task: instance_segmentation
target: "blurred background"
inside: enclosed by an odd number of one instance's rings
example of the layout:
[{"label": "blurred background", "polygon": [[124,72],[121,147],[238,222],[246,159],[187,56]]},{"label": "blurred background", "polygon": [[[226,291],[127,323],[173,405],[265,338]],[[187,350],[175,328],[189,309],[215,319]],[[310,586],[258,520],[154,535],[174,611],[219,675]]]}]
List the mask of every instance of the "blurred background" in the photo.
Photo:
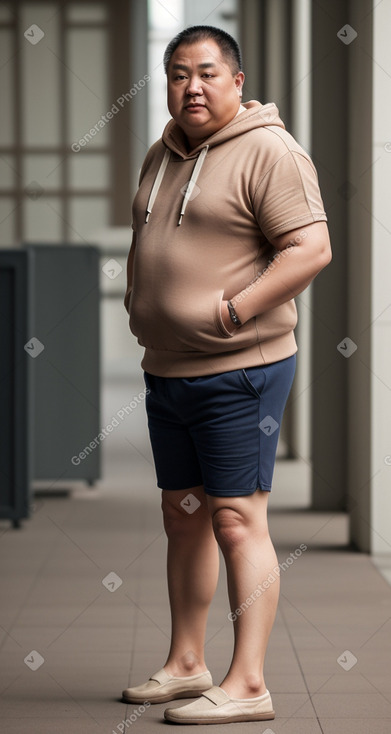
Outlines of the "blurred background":
[{"label": "blurred background", "polygon": [[[278,612],[266,662],[267,680],[277,712],[270,734],[389,734],[391,717],[390,643],[391,597],[391,204],[391,101],[391,0],[58,0],[0,2],[0,585],[2,592],[0,624],[0,716],[9,734],[124,732],[125,709],[118,696],[124,687],[141,683],[163,664],[171,631],[165,575],[166,544],[144,410],[145,391],[140,364],[143,351],[129,331],[123,300],[126,286],[126,261],[131,239],[131,207],[143,158],[168,121],[162,56],[169,39],[188,24],[210,24],[228,30],[241,44],[246,77],[243,101],[276,102],[286,126],[314,160],[327,213],[334,260],[296,300],[299,313],[297,374],[282,425],[268,520],[279,560],[285,564]],[[223,564],[209,619],[206,648],[215,681],[226,672],[233,641]],[[145,712],[136,724],[141,732],[160,729],[164,705]],[[259,732],[259,723],[248,724],[249,731]]]},{"label": "blurred background", "polygon": [[[350,542],[360,551],[390,555],[391,401],[390,355],[391,333],[390,261],[391,71],[388,34],[391,23],[391,2],[366,0],[197,0],[117,0],[113,2],[0,2],[1,63],[0,222],[3,342],[6,346],[2,372],[3,517],[15,522],[28,514],[33,490],[55,490],[69,479],[93,484],[111,477],[104,457],[114,446],[133,466],[124,424],[133,407],[121,417],[116,414],[143,390],[140,367],[142,350],[129,332],[124,306],[126,258],[130,244],[131,204],[143,158],[168,121],[162,58],[167,43],[183,26],[202,23],[223,27],[240,42],[246,77],[243,100],[275,101],[287,128],[314,158],[328,217],[334,256],[332,263],[298,299],[298,370],[280,438],[277,476],[280,489],[271,499],[273,503],[348,513]],[[111,429],[81,458],[80,454],[115,415],[121,429]],[[145,439],[143,409],[138,407],[134,441]]]}]

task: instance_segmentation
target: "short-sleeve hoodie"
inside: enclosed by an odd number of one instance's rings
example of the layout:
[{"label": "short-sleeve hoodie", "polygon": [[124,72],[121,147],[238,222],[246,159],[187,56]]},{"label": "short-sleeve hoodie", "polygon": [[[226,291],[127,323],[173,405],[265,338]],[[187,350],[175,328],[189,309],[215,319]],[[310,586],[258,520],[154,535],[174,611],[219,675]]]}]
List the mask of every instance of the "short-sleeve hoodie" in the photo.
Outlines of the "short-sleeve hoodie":
[{"label": "short-sleeve hoodie", "polygon": [[161,139],[149,149],[141,170],[139,187],[133,203],[134,257],[127,290],[130,329],[145,349],[141,367],[152,374],[165,377],[190,377],[216,373],[274,362],[292,355],[297,349],[293,330],[298,319],[293,299],[255,316],[231,334],[225,328],[221,318],[221,302],[262,287],[262,283],[281,257],[289,258],[289,247],[280,254],[269,242],[277,236],[327,218],[319,190],[317,175],[310,157],[287,131],[274,104],[262,105],[254,100],[243,105],[247,109],[189,153],[184,134],[173,120],[168,123]]}]

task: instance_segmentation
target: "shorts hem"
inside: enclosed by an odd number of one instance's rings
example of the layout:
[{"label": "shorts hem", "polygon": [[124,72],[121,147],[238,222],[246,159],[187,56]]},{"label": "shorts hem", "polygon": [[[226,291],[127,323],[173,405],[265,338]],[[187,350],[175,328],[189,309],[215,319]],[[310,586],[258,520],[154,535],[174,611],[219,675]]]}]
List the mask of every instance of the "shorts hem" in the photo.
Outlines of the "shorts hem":
[{"label": "shorts hem", "polygon": [[258,490],[266,491],[271,492],[271,486],[269,485],[262,484],[253,489],[239,489],[225,490],[221,491],[216,489],[204,488],[205,494],[212,496],[219,497],[231,497],[248,496],[254,494]]},{"label": "shorts hem", "polygon": [[203,484],[202,479],[200,482],[187,485],[173,486],[171,484],[166,486],[162,486],[161,484],[157,483],[157,487],[163,491],[182,491],[180,490],[189,491],[196,487],[203,486]]}]

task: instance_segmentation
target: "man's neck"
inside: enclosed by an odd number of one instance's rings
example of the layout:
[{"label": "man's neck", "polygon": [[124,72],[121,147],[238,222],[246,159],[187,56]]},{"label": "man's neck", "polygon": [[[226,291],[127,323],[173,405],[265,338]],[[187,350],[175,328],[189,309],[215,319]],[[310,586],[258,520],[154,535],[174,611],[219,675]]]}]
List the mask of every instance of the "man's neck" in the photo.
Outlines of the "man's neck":
[{"label": "man's neck", "polygon": [[[189,152],[202,143],[202,142],[208,138],[206,138],[198,140],[194,140],[190,141],[186,135],[186,143],[188,151]],[[247,111],[246,107],[244,105],[240,104],[237,112],[233,119],[242,113]]]}]

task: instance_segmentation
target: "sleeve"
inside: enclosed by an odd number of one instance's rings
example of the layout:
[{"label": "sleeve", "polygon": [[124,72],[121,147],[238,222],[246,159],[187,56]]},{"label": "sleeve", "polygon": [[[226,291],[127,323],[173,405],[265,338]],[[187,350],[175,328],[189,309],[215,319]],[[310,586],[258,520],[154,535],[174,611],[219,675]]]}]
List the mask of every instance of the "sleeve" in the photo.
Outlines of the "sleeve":
[{"label": "sleeve", "polygon": [[302,226],[319,221],[328,221],[319,188],[317,173],[311,159],[303,152],[289,150],[279,158],[259,182],[254,197],[254,213],[261,230],[269,241],[280,235]]}]

